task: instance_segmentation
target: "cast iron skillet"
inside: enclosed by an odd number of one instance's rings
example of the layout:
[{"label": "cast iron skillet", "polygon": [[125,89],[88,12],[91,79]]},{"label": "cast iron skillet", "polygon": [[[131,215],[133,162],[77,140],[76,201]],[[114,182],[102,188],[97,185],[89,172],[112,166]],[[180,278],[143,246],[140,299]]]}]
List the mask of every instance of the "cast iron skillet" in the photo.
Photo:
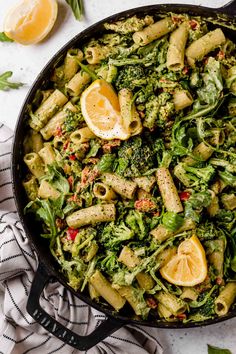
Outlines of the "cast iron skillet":
[{"label": "cast iron skillet", "polygon": [[[55,261],[49,251],[48,241],[39,236],[39,231],[33,220],[28,215],[24,215],[23,211],[27,201],[21,182],[24,173],[22,164],[23,158],[23,142],[25,131],[27,112],[27,105],[31,103],[37,90],[46,83],[52,69],[55,65],[65,54],[69,48],[76,46],[80,46],[90,38],[98,34],[101,35],[104,30],[102,25],[106,22],[112,22],[135,15],[142,16],[147,14],[151,14],[165,13],[171,11],[177,13],[187,13],[191,15],[199,15],[206,18],[210,17],[214,19],[220,16],[222,23],[228,24],[234,22],[236,25],[236,0],[234,0],[222,8],[214,9],[190,5],[173,4],[157,5],[141,7],[125,11],[111,16],[93,25],[76,36],[71,40],[55,55],[38,76],[26,98],[19,116],[15,132],[12,154],[12,176],[15,200],[20,219],[22,223],[27,236],[38,255],[39,263],[31,288],[27,305],[27,310],[31,316],[47,330],[66,343],[80,350],[87,350],[92,347],[124,325],[131,323],[160,328],[179,328],[194,327],[216,323],[236,316],[236,310],[231,310],[226,316],[196,323],[173,323],[161,321],[140,321],[132,319],[131,314],[127,311],[122,314],[116,314],[110,308],[92,301],[88,295],[78,293],[68,286],[66,279],[59,270],[59,266]],[[103,322],[90,334],[86,336],[81,336],[71,331],[62,325],[49,315],[40,305],[40,296],[48,281],[58,281],[87,304],[106,314],[107,319]],[[224,26],[224,33],[230,38],[236,40],[236,31]]]}]

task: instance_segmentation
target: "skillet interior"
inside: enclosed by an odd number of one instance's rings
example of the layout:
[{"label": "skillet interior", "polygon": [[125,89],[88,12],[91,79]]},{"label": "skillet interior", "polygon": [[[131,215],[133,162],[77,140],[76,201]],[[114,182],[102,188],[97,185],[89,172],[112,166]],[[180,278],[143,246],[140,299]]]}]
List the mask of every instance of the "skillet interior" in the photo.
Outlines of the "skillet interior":
[{"label": "skillet interior", "polygon": [[[51,60],[44,68],[35,81],[24,103],[18,119],[14,140],[12,155],[12,176],[15,200],[20,218],[26,233],[36,251],[48,274],[57,280],[82,300],[99,310],[105,312],[108,316],[112,316],[124,322],[131,322],[148,326],[170,328],[179,328],[194,327],[216,323],[236,316],[236,309],[229,312],[226,316],[202,322],[182,324],[184,323],[175,323],[160,321],[141,321],[133,320],[127,311],[123,314],[114,314],[112,310],[104,305],[95,303],[86,295],[75,292],[72,288],[68,286],[66,278],[60,273],[58,265],[50,253],[48,245],[48,241],[40,237],[38,227],[30,215],[24,215],[23,209],[27,203],[26,197],[21,182],[24,175],[24,168],[22,164],[23,158],[23,140],[26,127],[27,111],[27,107],[32,101],[36,92],[42,85],[46,85],[52,69],[63,57],[69,48],[82,45],[92,37],[100,36],[104,32],[103,25],[106,22],[112,22],[129,17],[135,14],[142,17],[148,14],[158,17],[158,13],[164,14],[167,12],[184,13],[201,16],[206,19],[210,17],[211,19],[216,20],[220,17],[226,25],[233,22],[236,24],[233,14],[231,15],[224,14],[224,10],[218,10],[187,5],[169,5],[156,5],[143,7],[126,11],[112,16],[90,27],[76,36],[63,47]],[[236,30],[222,26],[226,35],[230,38],[235,40]],[[214,23],[208,26],[214,28]]]}]

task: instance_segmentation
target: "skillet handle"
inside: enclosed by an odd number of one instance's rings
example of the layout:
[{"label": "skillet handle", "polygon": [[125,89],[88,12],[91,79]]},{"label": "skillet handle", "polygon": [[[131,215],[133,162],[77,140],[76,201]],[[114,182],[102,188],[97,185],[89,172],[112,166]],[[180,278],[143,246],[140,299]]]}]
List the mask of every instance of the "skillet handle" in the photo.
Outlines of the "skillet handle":
[{"label": "skillet handle", "polygon": [[85,351],[91,348],[115,331],[122,327],[125,323],[109,317],[104,321],[91,333],[89,335],[83,336],[78,335],[62,325],[47,313],[41,306],[39,301],[41,293],[51,277],[47,272],[43,264],[39,264],[31,288],[26,308],[28,312],[34,319],[36,321],[48,331],[57,337],[65,343],[81,351]]},{"label": "skillet handle", "polygon": [[221,10],[225,13],[232,16],[232,15],[236,15],[236,0],[232,0],[220,8],[218,9]]}]

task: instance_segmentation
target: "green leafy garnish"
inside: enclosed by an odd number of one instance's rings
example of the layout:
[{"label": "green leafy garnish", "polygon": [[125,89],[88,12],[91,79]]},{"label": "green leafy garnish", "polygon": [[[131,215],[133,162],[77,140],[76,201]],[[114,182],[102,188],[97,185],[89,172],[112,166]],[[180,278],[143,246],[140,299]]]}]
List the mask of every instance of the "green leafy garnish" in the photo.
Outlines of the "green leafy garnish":
[{"label": "green leafy garnish", "polygon": [[226,349],[219,348],[214,346],[212,346],[208,344],[208,354],[232,354],[232,352],[230,350]]},{"label": "green leafy garnish", "polygon": [[66,178],[64,177],[63,176],[56,167],[57,166],[52,165],[48,165],[48,171],[47,175],[45,175],[44,179],[47,181],[55,188],[59,191],[65,194],[69,193],[70,187],[68,182]]},{"label": "green leafy garnish", "polygon": [[176,231],[178,229],[182,226],[184,220],[183,217],[174,212],[166,212],[163,216],[162,221],[163,225],[168,229],[172,231]]},{"label": "green leafy garnish", "polygon": [[0,90],[6,91],[10,89],[17,89],[22,86],[23,86],[23,83],[18,82],[18,83],[9,82],[8,79],[12,76],[13,72],[9,71],[6,72],[0,75]]},{"label": "green leafy garnish", "polygon": [[82,15],[83,15],[83,1],[81,0],[66,0],[67,3],[71,8],[74,15],[77,20],[80,20]]},{"label": "green leafy garnish", "polygon": [[4,32],[0,32],[0,42],[13,42],[13,40],[7,36]]}]

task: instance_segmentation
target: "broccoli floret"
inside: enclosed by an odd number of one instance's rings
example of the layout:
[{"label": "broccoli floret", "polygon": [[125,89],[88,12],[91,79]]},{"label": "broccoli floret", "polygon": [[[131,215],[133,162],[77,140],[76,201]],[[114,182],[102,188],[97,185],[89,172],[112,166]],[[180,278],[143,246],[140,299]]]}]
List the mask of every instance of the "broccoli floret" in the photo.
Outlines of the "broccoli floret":
[{"label": "broccoli floret", "polygon": [[150,129],[154,128],[158,125],[162,125],[164,121],[168,120],[168,119],[174,112],[175,111],[173,102],[169,101],[171,99],[171,95],[167,92],[163,92],[157,96],[153,95],[151,96],[146,104],[146,116],[144,122],[144,126]]},{"label": "broccoli floret", "polygon": [[120,264],[118,261],[118,257],[117,259],[116,253],[108,250],[107,253],[107,254],[104,259],[101,260],[100,265],[102,271],[104,271],[110,275],[111,275],[115,272],[119,270],[120,270]]},{"label": "broccoli floret", "polygon": [[196,177],[198,179],[200,179],[201,183],[206,184],[208,184],[214,175],[215,173],[215,169],[210,165],[209,165],[206,167],[200,168],[183,165],[184,168],[186,172],[190,172],[188,174],[189,178],[195,181],[196,181]]},{"label": "broccoli floret", "polygon": [[66,118],[64,122],[64,130],[67,132],[71,132],[73,131],[80,126],[83,121],[84,123],[84,119],[82,114],[80,110],[77,112],[73,112],[69,110],[68,109]]},{"label": "broccoli floret", "polygon": [[146,84],[146,77],[144,69],[141,65],[128,65],[126,66],[125,66],[120,70],[118,74],[117,79],[115,82],[116,89],[119,91],[123,88],[127,88],[132,90],[136,87],[140,87]]},{"label": "broccoli floret", "polygon": [[126,218],[126,222],[129,227],[135,232],[140,240],[141,240],[146,236],[148,232],[146,223],[144,219],[144,215],[138,211],[132,210],[131,210],[127,216]]},{"label": "broccoli floret", "polygon": [[156,161],[156,153],[151,144],[147,140],[143,140],[139,137],[133,137],[123,143],[118,152],[117,166],[116,167],[115,172],[126,177],[137,177],[142,175],[150,169],[153,168]]},{"label": "broccoli floret", "polygon": [[106,249],[113,250],[118,250],[120,246],[120,245],[123,241],[130,240],[134,235],[134,231],[130,229],[126,226],[124,222],[122,222],[118,225],[115,225],[114,222],[110,222],[103,230],[101,236],[100,241]]}]

